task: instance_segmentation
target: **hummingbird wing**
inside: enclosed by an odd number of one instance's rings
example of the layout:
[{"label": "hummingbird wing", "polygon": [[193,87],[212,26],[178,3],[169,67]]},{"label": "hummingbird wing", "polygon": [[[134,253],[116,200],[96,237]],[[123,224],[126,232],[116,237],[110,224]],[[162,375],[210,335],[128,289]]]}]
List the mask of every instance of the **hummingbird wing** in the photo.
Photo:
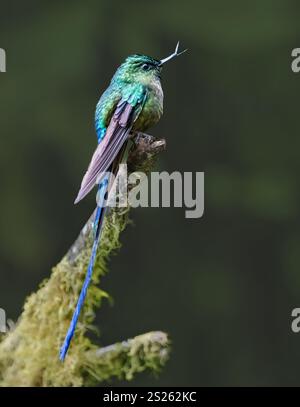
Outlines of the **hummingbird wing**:
[{"label": "hummingbird wing", "polygon": [[144,89],[142,94],[140,93],[138,97],[136,93],[128,96],[119,101],[113,114],[103,139],[99,144],[93,155],[90,163],[82,181],[80,190],[74,203],[76,204],[86,196],[93,188],[97,183],[99,184],[105,175],[105,173],[108,169],[118,154],[128,137],[134,122],[140,113],[146,98],[146,92]]}]

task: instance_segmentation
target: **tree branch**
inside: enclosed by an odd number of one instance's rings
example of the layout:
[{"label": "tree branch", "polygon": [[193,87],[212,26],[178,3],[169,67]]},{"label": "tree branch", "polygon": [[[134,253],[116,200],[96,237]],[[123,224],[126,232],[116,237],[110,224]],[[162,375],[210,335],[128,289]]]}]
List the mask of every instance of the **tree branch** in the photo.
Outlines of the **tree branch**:
[{"label": "tree branch", "polygon": [[132,339],[97,349],[96,351],[89,351],[86,356],[88,360],[92,359],[96,368],[91,374],[97,381],[103,381],[115,376],[119,379],[131,380],[135,374],[143,371],[148,368],[154,371],[159,371],[169,357],[169,340],[165,333],[159,331],[155,331],[140,335]]},{"label": "tree branch", "polygon": [[[92,226],[94,214],[89,218],[78,237],[67,253],[57,266],[53,268],[50,278],[43,282],[37,291],[29,296],[25,302],[23,311],[15,327],[1,338],[0,347],[0,386],[78,386],[96,384],[111,377],[130,379],[137,373],[146,369],[157,370],[165,363],[168,353],[168,340],[166,334],[159,332],[151,332],[120,343],[99,349],[87,336],[87,332],[96,329],[93,325],[96,308],[100,306],[103,298],[107,298],[108,294],[99,288],[99,281],[106,272],[108,258],[120,247],[119,236],[128,223],[129,207],[111,209],[105,220],[100,245],[96,259],[92,284],[90,285],[85,303],[68,355],[64,363],[59,362],[58,353],[68,327],[84,279],[92,245]],[[158,153],[165,149],[165,141],[155,139],[151,136],[140,133],[134,139],[128,159],[128,172],[139,171],[149,172],[152,168]]]}]

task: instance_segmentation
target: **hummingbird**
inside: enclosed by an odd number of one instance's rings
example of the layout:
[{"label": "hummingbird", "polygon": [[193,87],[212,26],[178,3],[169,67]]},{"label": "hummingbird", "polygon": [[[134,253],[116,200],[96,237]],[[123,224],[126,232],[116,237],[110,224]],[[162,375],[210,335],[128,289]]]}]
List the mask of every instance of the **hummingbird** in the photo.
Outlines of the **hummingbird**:
[{"label": "hummingbird", "polygon": [[93,228],[94,232],[94,239],[89,263],[86,275],[70,325],[63,344],[60,350],[60,360],[64,361],[74,334],[77,323],[87,292],[91,279],[106,209],[104,205],[105,196],[110,192],[111,184],[109,174],[117,171],[118,165],[124,156],[129,139],[133,135],[138,132],[143,132],[157,123],[163,114],[163,92],[161,84],[161,76],[162,68],[165,63],[187,51],[178,52],[179,46],[178,42],[174,52],[166,58],[159,60],[146,55],[136,54],[128,56],[116,71],[109,85],[100,98],[97,104],[95,114],[95,126],[98,144],[82,181],[80,189],[74,203],[76,204],[80,201],[98,184],[97,205]]}]

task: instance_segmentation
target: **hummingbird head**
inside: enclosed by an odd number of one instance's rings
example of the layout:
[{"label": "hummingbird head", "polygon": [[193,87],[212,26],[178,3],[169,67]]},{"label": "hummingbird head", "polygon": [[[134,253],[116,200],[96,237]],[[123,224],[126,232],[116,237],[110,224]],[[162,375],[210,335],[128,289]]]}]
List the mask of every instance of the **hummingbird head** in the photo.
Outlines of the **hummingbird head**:
[{"label": "hummingbird head", "polygon": [[167,57],[161,60],[156,59],[149,56],[137,54],[131,55],[126,58],[126,59],[117,71],[117,77],[127,82],[134,81],[147,84],[154,80],[160,80],[161,76],[162,66],[168,61],[180,55],[188,50],[185,49],[184,51],[178,52],[179,42],[178,42],[174,52]]},{"label": "hummingbird head", "polygon": [[160,61],[145,55],[135,54],[127,57],[123,64],[119,68],[117,72],[117,77],[122,80],[126,82],[137,82],[147,84],[154,80],[160,79],[161,75],[161,70]]}]

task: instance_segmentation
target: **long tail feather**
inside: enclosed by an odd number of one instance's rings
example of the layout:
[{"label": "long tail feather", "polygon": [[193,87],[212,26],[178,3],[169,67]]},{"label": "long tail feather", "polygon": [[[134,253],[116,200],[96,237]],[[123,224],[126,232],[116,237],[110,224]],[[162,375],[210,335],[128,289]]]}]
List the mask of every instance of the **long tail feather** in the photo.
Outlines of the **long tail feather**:
[{"label": "long tail feather", "polygon": [[103,180],[99,186],[99,204],[97,208],[95,217],[94,226],[95,235],[90,259],[85,280],[81,290],[80,294],[73,316],[67,333],[63,344],[60,350],[60,360],[64,361],[74,334],[80,313],[81,310],[84,303],[87,292],[87,290],[91,280],[98,246],[101,234],[102,226],[106,207],[103,207],[104,197],[106,192],[107,192],[109,180],[108,177]]},{"label": "long tail feather", "polygon": [[[60,351],[59,357],[61,361],[64,361],[76,328],[81,309],[82,309],[89,285],[91,281],[98,247],[104,218],[107,207],[104,202],[106,192],[109,192],[112,186],[111,183],[111,178],[108,173],[99,185],[98,196],[98,206],[97,206],[94,224],[94,239],[91,256],[86,275],[78,300],[66,337]],[[119,163],[127,159],[127,156],[131,145],[129,141],[126,141],[122,147],[118,155],[113,163],[110,167],[109,172],[115,175],[118,171]]]},{"label": "long tail feather", "polygon": [[[86,297],[88,287],[91,281],[94,266],[102,228],[104,217],[108,206],[104,206],[104,201],[106,192],[109,192],[112,186],[111,183],[111,178],[108,173],[99,185],[98,198],[98,206],[97,206],[94,224],[94,240],[90,259],[85,280],[81,290],[79,298],[66,336],[63,344],[60,350],[60,360],[64,361],[74,334],[80,313]],[[131,144],[128,140],[122,147],[116,159],[110,168],[110,173],[116,175],[118,168],[120,162],[126,161]]]}]

